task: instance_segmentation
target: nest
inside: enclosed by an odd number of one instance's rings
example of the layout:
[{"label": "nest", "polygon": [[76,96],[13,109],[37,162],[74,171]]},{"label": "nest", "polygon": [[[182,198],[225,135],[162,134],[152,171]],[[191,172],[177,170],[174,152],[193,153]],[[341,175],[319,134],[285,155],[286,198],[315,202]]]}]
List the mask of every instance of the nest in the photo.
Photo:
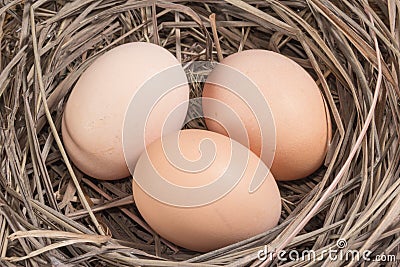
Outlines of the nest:
[{"label": "nest", "polygon": [[[233,0],[219,1],[122,1],[116,0],[62,1],[16,1],[3,1],[0,5],[1,55],[0,60],[0,253],[2,266],[273,266],[340,266],[345,265],[398,266],[400,235],[400,163],[399,137],[400,131],[399,83],[400,77],[400,1],[310,0],[282,1]],[[143,221],[132,200],[131,178],[113,182],[95,180],[81,173],[69,162],[60,138],[60,124],[64,106],[75,83],[85,69],[102,53],[120,44],[135,41],[153,42],[166,48],[184,64],[197,60],[214,61],[241,50],[258,48],[272,50],[292,58],[309,72],[317,82],[327,102],[332,115],[333,137],[324,166],[308,178],[291,182],[278,182],[282,196],[283,210],[279,225],[267,232],[221,249],[203,254],[179,248],[160,237]],[[275,254],[263,262],[258,259],[258,252],[266,246],[272,250],[315,251],[318,259],[283,260]],[[382,261],[333,259],[323,252],[329,248],[369,252]],[[205,127],[202,120],[194,120],[186,127],[193,128]],[[192,97],[201,95],[201,86],[192,86]],[[197,112],[196,106],[191,108],[189,115]]]}]

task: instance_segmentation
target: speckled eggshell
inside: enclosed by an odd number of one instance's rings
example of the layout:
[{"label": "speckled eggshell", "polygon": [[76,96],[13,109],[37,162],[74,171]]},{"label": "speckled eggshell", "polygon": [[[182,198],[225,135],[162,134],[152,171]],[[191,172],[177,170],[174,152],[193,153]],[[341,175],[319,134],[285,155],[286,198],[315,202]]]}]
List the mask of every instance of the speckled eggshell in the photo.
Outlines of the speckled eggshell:
[{"label": "speckled eggshell", "polygon": [[[184,187],[196,187],[206,185],[214,181],[227,170],[228,163],[232,160],[230,141],[235,142],[239,147],[235,152],[241,161],[248,160],[242,177],[234,188],[221,198],[207,204],[198,206],[188,206],[184,207],[168,204],[148,194],[134,179],[133,184],[133,194],[136,205],[146,222],[158,233],[166,239],[182,247],[196,251],[204,252],[219,248],[237,242],[266,231],[276,226],[281,214],[281,198],[275,179],[261,160],[247,148],[226,136],[209,131],[192,129],[180,131],[178,140],[181,153],[189,162],[198,160],[202,157],[209,157],[198,148],[202,140],[211,140],[215,146],[215,158],[206,170],[198,172],[187,172],[183,163],[179,168],[170,163],[166,155],[170,152],[164,149],[175,140],[169,136],[159,139],[147,147],[147,155],[145,151],[139,159],[134,172],[134,177],[138,178],[149,179],[151,174],[148,163],[151,163],[153,167],[163,179],[173,184]],[[254,176],[258,165],[266,174],[261,176],[266,179],[256,190],[250,193],[249,188],[250,183]],[[188,201],[199,196],[188,193],[187,197]],[[243,172],[236,172],[229,176],[233,179]],[[166,189],[157,187],[158,193]],[[240,162],[232,162],[235,167]],[[174,194],[171,192],[163,192],[167,194]]]},{"label": "speckled eggshell", "polygon": [[[302,178],[311,174],[319,168],[324,160],[331,137],[331,123],[328,110],[325,105],[323,97],[313,79],[302,67],[292,60],[280,54],[271,51],[255,49],[239,52],[224,58],[221,63],[237,70],[250,79],[255,83],[265,98],[271,109],[275,124],[276,136],[276,145],[275,156],[271,168],[272,173],[277,180],[292,180]],[[206,83],[203,92],[203,97],[216,99],[225,103],[237,113],[244,125],[249,137],[249,148],[260,157],[261,145],[272,140],[263,140],[256,119],[250,109],[240,97],[222,87],[211,83]],[[215,107],[204,102],[203,107],[204,116],[208,117],[206,124],[209,130],[228,135],[225,129],[227,125],[222,125],[214,119],[218,111]],[[214,82],[232,78],[221,75],[213,78]],[[235,139],[235,135],[230,137]]]},{"label": "speckled eggshell", "polygon": [[[180,64],[176,58],[167,50],[154,44],[141,42],[124,44],[112,49],[99,57],[86,69],[71,92],[63,114],[62,127],[62,135],[64,144],[69,157],[78,168],[86,174],[99,179],[112,180],[126,177],[130,175],[124,156],[122,140],[124,117],[131,99],[143,83],[155,74],[173,66]],[[175,89],[160,100],[156,106],[146,130],[146,143],[150,143],[161,136],[161,129],[166,118],[171,110],[181,103],[189,99],[189,88],[187,84]],[[172,129],[176,131],[181,129],[187,110],[187,105],[185,110],[172,119]],[[143,151],[145,146],[141,145],[130,149],[137,149],[139,154]],[[144,131],[138,127],[137,131]]]}]

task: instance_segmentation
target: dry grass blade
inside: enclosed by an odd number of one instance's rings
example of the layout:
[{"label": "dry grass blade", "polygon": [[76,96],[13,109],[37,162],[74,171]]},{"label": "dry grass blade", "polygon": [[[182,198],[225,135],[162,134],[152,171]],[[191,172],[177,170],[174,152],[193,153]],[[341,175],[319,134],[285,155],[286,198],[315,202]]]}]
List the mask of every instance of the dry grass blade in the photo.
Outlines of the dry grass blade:
[{"label": "dry grass blade", "polygon": [[27,255],[22,257],[5,257],[4,260],[12,262],[22,261],[39,255],[46,252],[60,248],[67,246],[74,245],[80,243],[97,243],[92,241],[86,240],[76,239],[78,240],[72,239],[71,240],[61,241],[33,251]]},{"label": "dry grass blade", "polygon": [[[113,201],[111,201],[108,203],[102,204],[97,206],[93,206],[92,209],[93,212],[98,212],[103,210],[131,204],[135,203],[134,202],[132,196],[130,196],[122,199],[118,199]],[[80,210],[82,211],[77,211],[68,214],[68,217],[75,219],[77,219],[86,216],[88,213],[88,211],[84,210]]]},{"label": "dry grass blade", "polygon": [[212,30],[214,41],[214,42],[217,52],[218,61],[221,62],[223,59],[223,57],[217,31],[216,26],[215,14],[214,13],[209,16],[209,17]]},{"label": "dry grass blade", "polygon": [[84,240],[88,242],[92,242],[100,244],[111,240],[111,238],[107,236],[97,235],[82,234],[62,231],[46,230],[30,230],[32,231],[24,232],[16,232],[8,236],[11,241],[18,238],[35,237],[57,238],[64,239],[76,239],[76,240],[80,239]]},{"label": "dry grass blade", "polygon": [[92,212],[88,203],[81,189],[78,181],[72,169],[72,168],[62,144],[61,140],[59,136],[50,113],[47,103],[46,95],[42,78],[42,74],[38,52],[36,37],[36,33],[34,15],[34,10],[31,6],[31,22],[33,43],[35,59],[35,65],[39,83],[41,99],[42,99],[45,111],[46,116],[49,122],[51,130],[59,148],[64,160],[65,160],[68,169],[71,175],[71,177],[79,193],[79,196],[83,204],[88,211],[91,218],[93,222],[99,233],[104,234],[103,230]]}]

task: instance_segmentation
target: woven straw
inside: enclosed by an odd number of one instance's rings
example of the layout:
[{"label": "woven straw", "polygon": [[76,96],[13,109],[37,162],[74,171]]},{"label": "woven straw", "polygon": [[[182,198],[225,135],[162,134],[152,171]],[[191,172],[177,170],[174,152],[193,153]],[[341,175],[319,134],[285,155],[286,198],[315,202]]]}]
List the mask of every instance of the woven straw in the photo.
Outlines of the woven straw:
[{"label": "woven straw", "polygon": [[[339,248],[338,239],[347,242],[345,249],[371,251],[373,255],[393,255],[399,258],[400,222],[399,136],[400,132],[399,82],[400,78],[400,1],[396,0],[328,0],[262,1],[253,0],[141,1],[62,1],[9,1],[0,2],[0,189],[0,266],[267,266],[359,266],[363,264],[374,266],[398,266],[400,262],[344,261],[331,259],[322,251]],[[135,41],[144,41],[156,43],[168,49],[183,63],[199,60],[217,60],[237,51],[258,48],[276,51],[293,59],[308,71],[318,83],[330,109],[333,127],[333,137],[324,166],[308,178],[297,181],[278,183],[282,195],[283,211],[279,225],[268,232],[222,249],[203,254],[179,248],[155,234],[141,218],[132,200],[131,178],[113,182],[97,181],[81,173],[68,161],[61,139],[60,124],[64,106],[75,83],[85,69],[101,54],[117,45]],[[267,244],[270,249],[303,251],[313,249],[320,258],[316,260],[286,261],[275,256],[265,261],[258,260],[257,254]],[[201,86],[192,85],[192,97],[201,95]],[[189,123],[190,128],[205,127],[201,119]],[[190,114],[198,112],[197,107],[191,107]]]}]

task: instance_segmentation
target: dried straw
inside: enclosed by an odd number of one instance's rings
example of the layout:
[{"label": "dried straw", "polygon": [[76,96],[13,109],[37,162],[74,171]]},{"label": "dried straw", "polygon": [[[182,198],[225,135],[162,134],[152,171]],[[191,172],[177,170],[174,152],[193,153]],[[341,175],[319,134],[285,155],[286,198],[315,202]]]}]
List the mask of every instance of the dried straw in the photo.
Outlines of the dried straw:
[{"label": "dried straw", "polygon": [[[259,1],[255,0],[139,1],[56,1],[40,0],[35,2],[16,0],[0,3],[0,231],[0,266],[35,266],[46,265],[69,266],[209,266],[357,266],[364,264],[379,266],[380,262],[334,261],[326,256],[318,261],[281,261],[276,257],[263,262],[257,260],[257,252],[266,245],[271,249],[315,250],[319,257],[329,248],[337,248],[337,239],[347,240],[346,250],[372,251],[373,255],[394,255],[400,260],[400,151],[399,147],[400,125],[399,97],[400,65],[400,0],[333,0]],[[282,196],[283,212],[278,226],[263,234],[218,250],[202,254],[179,248],[158,236],[143,220],[134,205],[131,195],[130,179],[113,182],[97,181],[81,173],[69,162],[60,138],[60,123],[64,105],[73,86],[82,73],[99,55],[121,43],[143,41],[156,43],[168,49],[184,64],[197,60],[216,60],[241,50],[259,48],[276,51],[293,59],[305,68],[317,81],[330,109],[334,126],[333,138],[324,166],[308,178],[299,181],[279,183]],[[204,128],[204,122],[199,119],[188,123],[188,128]],[[201,84],[193,84],[191,94],[195,97],[201,95]],[[198,116],[199,106],[192,106],[188,116]],[[398,262],[385,262],[384,266],[399,266]]]}]

